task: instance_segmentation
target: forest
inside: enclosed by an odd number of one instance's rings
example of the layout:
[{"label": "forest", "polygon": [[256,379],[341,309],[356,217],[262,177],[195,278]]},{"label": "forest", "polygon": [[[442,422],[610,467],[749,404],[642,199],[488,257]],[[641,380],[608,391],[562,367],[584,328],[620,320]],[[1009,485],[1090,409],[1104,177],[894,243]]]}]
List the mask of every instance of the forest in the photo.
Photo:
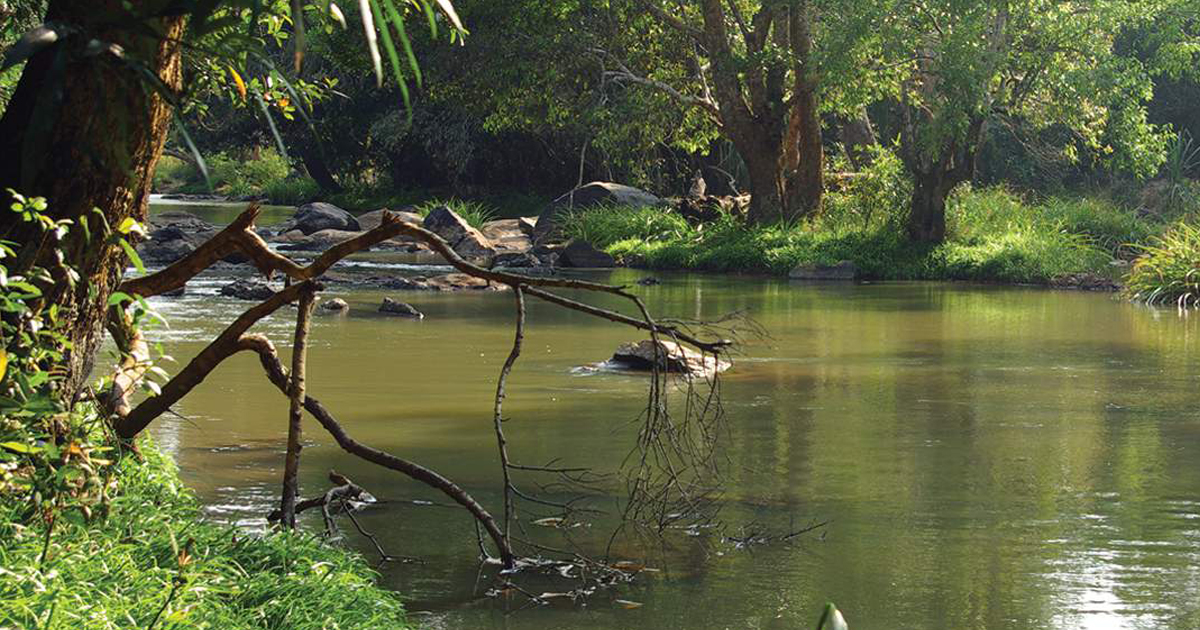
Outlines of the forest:
[{"label": "forest", "polygon": [[889,628],[1185,628],[1200,624],[1196,576],[1200,436],[1194,393],[1200,272],[1200,0],[0,0],[0,628],[744,627]]}]

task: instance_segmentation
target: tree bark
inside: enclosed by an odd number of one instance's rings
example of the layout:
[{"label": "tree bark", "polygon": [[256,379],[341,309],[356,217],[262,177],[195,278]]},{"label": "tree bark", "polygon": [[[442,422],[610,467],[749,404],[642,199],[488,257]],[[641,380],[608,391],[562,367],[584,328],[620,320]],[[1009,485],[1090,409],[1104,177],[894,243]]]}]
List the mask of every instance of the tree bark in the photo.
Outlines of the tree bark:
[{"label": "tree bark", "polygon": [[915,175],[914,188],[910,208],[908,228],[909,237],[916,242],[939,243],[944,240],[946,233],[945,208],[949,191],[944,173],[938,171],[931,173],[923,173]]},{"label": "tree bark", "polygon": [[[345,190],[336,179],[320,152],[319,148],[306,143],[300,148],[300,153],[305,169],[310,177],[317,183],[323,193],[340,193]],[[310,142],[318,142],[315,137]]]},{"label": "tree bark", "polygon": [[[72,285],[56,260],[46,234],[35,224],[22,222],[16,213],[0,212],[0,236],[18,244],[17,272],[39,264],[54,273],[54,282],[44,287],[43,305],[56,304],[60,310],[59,320],[69,341],[62,394],[72,399],[88,374],[96,350],[102,340],[107,303],[128,261],[119,244],[103,237],[126,219],[145,220],[153,170],[161,153],[171,115],[171,105],[142,72],[153,74],[161,89],[177,92],[181,84],[180,38],[184,30],[184,17],[144,18],[139,13],[158,3],[136,3],[130,9],[120,0],[50,0],[45,19],[59,26],[59,40],[30,58],[0,123],[0,197],[6,188],[49,200],[49,217],[75,221],[62,244],[65,264],[73,266],[82,280]],[[92,209],[100,209],[103,220]]]}]

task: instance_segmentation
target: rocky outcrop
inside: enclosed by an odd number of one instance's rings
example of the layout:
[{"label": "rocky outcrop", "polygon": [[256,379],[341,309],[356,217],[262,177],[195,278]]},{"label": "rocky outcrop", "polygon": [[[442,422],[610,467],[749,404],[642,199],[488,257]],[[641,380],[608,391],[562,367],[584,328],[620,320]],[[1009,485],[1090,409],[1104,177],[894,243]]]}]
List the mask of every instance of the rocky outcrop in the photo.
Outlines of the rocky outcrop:
[{"label": "rocky outcrop", "polygon": [[396,290],[431,291],[453,292],[458,291],[499,291],[509,289],[507,285],[494,283],[462,273],[451,273],[427,278],[422,276],[406,277],[376,277],[368,278],[365,283]]},{"label": "rocky outcrop", "polygon": [[138,253],[144,262],[154,264],[168,264],[183,258],[217,233],[218,229],[213,225],[190,213],[179,211],[170,211],[152,216],[148,221],[150,230],[147,239],[138,245]]},{"label": "rocky outcrop", "polygon": [[462,257],[475,260],[492,257],[496,252],[496,247],[479,231],[469,225],[462,217],[446,206],[439,206],[431,211],[425,218],[422,227],[439,235]]},{"label": "rocky outcrop", "polygon": [[640,206],[660,206],[666,203],[659,197],[637,188],[609,182],[592,182],[567,193],[550,203],[540,214],[534,230],[534,241],[552,240],[557,237],[558,220],[562,213],[607,205]]},{"label": "rocky outcrop", "polygon": [[379,308],[379,312],[397,315],[415,319],[423,319],[425,315],[407,303],[398,301],[385,297],[382,302]]},{"label": "rocky outcrop", "polygon": [[308,235],[325,230],[360,231],[360,226],[356,218],[350,213],[334,205],[323,202],[313,202],[299,207],[291,219],[281,225],[278,231],[284,233],[293,230],[300,230],[303,234]]},{"label": "rocky outcrop", "polygon": [[532,248],[532,242],[530,238],[523,230],[519,219],[502,219],[485,223],[480,231],[487,238],[498,251],[507,251],[526,252]]},{"label": "rocky outcrop", "polygon": [[269,298],[275,293],[274,289],[264,281],[257,279],[240,279],[224,286],[220,290],[221,295],[244,300],[253,300],[257,301]]},{"label": "rocky outcrop", "polygon": [[384,213],[389,213],[397,216],[401,221],[415,225],[421,225],[423,220],[421,216],[407,209],[403,210],[394,211],[386,209],[381,209],[356,216],[360,229],[365,231],[373,229],[381,225]]},{"label": "rocky outcrop", "polygon": [[647,339],[637,342],[631,342],[620,345],[606,365],[610,368],[641,371],[652,371],[656,363],[661,371],[697,376],[710,375],[729,369],[730,363],[692,349],[672,341]]},{"label": "rocky outcrop", "polygon": [[597,249],[587,242],[579,240],[574,240],[563,249],[556,263],[562,267],[583,268],[611,268],[615,266],[615,259],[607,253]]},{"label": "rocky outcrop", "polygon": [[541,266],[541,261],[535,256],[528,252],[516,251],[510,252],[501,252],[492,258],[492,268],[515,269],[521,269]]},{"label": "rocky outcrop", "polygon": [[857,269],[853,262],[847,261],[842,261],[832,266],[822,265],[799,265],[789,273],[789,279],[811,281],[853,281],[857,275]]}]

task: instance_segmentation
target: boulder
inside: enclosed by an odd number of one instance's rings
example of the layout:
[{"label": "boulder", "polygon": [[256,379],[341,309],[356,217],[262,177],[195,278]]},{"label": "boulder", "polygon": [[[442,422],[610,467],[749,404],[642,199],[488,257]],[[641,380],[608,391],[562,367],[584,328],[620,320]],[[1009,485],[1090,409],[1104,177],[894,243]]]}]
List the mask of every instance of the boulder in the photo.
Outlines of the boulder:
[{"label": "boulder", "polygon": [[381,224],[384,213],[390,213],[399,217],[401,221],[417,225],[422,225],[422,218],[414,212],[407,210],[399,210],[395,211],[386,209],[381,209],[356,216],[359,225],[359,229],[366,231],[377,227]]},{"label": "boulder", "polygon": [[[358,237],[363,232],[326,229],[298,238],[290,238],[290,242],[279,245],[279,249],[285,251],[322,251],[340,243]],[[294,235],[298,230],[288,231],[284,236]]]},{"label": "boulder", "polygon": [[222,287],[219,294],[244,300],[264,300],[274,295],[275,291],[272,287],[262,280],[256,279],[240,279]]},{"label": "boulder", "polygon": [[527,252],[521,252],[514,251],[510,252],[501,252],[496,254],[492,259],[492,268],[500,268],[521,269],[541,266],[541,261],[533,255]]},{"label": "boulder", "polygon": [[567,247],[563,249],[557,261],[560,266],[576,268],[610,268],[615,266],[615,261],[612,256],[595,248],[590,244],[581,240],[574,240]]},{"label": "boulder", "polygon": [[521,217],[517,219],[518,223],[518,226],[522,233],[531,238],[533,238],[535,231],[538,217],[535,216],[531,217]]},{"label": "boulder", "polygon": [[423,319],[424,315],[409,304],[385,297],[382,302],[379,308],[379,312],[393,314],[416,319]]},{"label": "boulder", "polygon": [[148,263],[167,264],[174,262],[188,255],[203,243],[218,232],[216,227],[193,214],[181,211],[169,211],[151,216],[148,222],[150,230],[147,235],[147,239],[138,245],[138,252],[143,261]]},{"label": "boulder", "polygon": [[439,206],[431,211],[425,218],[423,222],[423,227],[439,235],[451,245],[452,249],[462,257],[471,259],[488,258],[494,255],[496,251],[494,245],[479,231],[469,225],[462,217],[446,206]]},{"label": "boulder", "polygon": [[334,205],[323,202],[314,202],[300,206],[291,219],[283,224],[278,231],[282,233],[296,228],[307,235],[324,230],[331,229],[347,231],[360,231],[360,226],[356,218],[350,213]]},{"label": "boulder", "polygon": [[856,278],[857,272],[856,266],[851,261],[842,261],[832,266],[820,265],[799,265],[789,273],[789,278],[797,280],[818,281],[852,281]]},{"label": "boulder", "polygon": [[639,206],[660,206],[666,203],[659,197],[637,188],[609,182],[591,182],[565,194],[551,202],[540,214],[534,229],[534,240],[539,241],[556,238],[557,221],[560,213],[606,205]]},{"label": "boulder", "polygon": [[481,230],[482,234],[495,246],[497,250],[518,251],[522,252],[529,251],[532,247],[532,242],[528,235],[521,230],[520,219],[502,219],[485,223]]},{"label": "boulder", "polygon": [[321,311],[336,312],[344,312],[348,310],[349,306],[347,302],[340,298],[334,298],[322,301],[321,301],[318,307]]},{"label": "boulder", "polygon": [[656,344],[655,340],[647,339],[641,341],[621,344],[606,365],[613,368],[640,371],[651,371],[657,362],[659,369],[667,372],[691,375],[709,375],[726,370],[731,364],[712,355],[702,353],[672,341],[660,340]]}]

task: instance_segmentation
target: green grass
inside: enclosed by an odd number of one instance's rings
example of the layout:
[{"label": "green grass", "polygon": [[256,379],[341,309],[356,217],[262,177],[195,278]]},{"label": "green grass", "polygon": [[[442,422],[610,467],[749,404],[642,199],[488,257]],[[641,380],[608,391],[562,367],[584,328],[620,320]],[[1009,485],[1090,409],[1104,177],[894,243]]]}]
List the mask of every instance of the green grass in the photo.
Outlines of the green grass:
[{"label": "green grass", "polygon": [[1050,200],[1040,204],[1029,204],[1004,189],[968,190],[954,196],[948,210],[949,238],[937,247],[909,243],[898,219],[900,211],[859,212],[853,199],[839,199],[836,213],[811,222],[751,228],[728,216],[695,227],[669,211],[653,208],[604,208],[578,213],[567,219],[565,229],[569,236],[585,239],[629,264],[656,268],[765,273],[783,275],[799,264],[834,264],[845,259],[854,262],[864,278],[883,280],[964,280],[1041,283],[1069,273],[1109,274],[1111,257],[1131,242],[1145,239],[1149,229],[1137,224],[1135,215],[1100,200]]},{"label": "green grass", "polygon": [[154,175],[154,191],[167,192],[191,194],[219,194],[235,198],[254,197],[264,197],[271,203],[283,205],[298,205],[317,199],[320,189],[314,180],[297,174],[283,157],[273,149],[265,149],[260,152],[258,159],[244,159],[225,153],[218,153],[206,156],[205,161],[210,181],[205,181],[201,173],[190,164],[171,156],[162,156]]},{"label": "green grass", "polygon": [[[171,462],[147,444],[144,464],[129,459],[119,464],[119,488],[106,518],[83,523],[60,518],[51,538],[44,564],[39,569],[45,527],[22,524],[18,517],[25,502],[0,496],[0,628],[79,629],[184,628],[254,628],[303,629],[404,628],[406,623],[399,597],[374,585],[375,575],[355,553],[326,545],[311,535],[300,533],[254,534],[202,521],[196,500],[182,485]],[[191,540],[190,560],[180,561],[180,550],[187,548]]]},{"label": "green grass", "polygon": [[1126,279],[1125,292],[1131,299],[1151,304],[1173,304],[1185,309],[1200,305],[1200,227],[1181,221],[1141,248],[1143,253],[1135,262]]}]

